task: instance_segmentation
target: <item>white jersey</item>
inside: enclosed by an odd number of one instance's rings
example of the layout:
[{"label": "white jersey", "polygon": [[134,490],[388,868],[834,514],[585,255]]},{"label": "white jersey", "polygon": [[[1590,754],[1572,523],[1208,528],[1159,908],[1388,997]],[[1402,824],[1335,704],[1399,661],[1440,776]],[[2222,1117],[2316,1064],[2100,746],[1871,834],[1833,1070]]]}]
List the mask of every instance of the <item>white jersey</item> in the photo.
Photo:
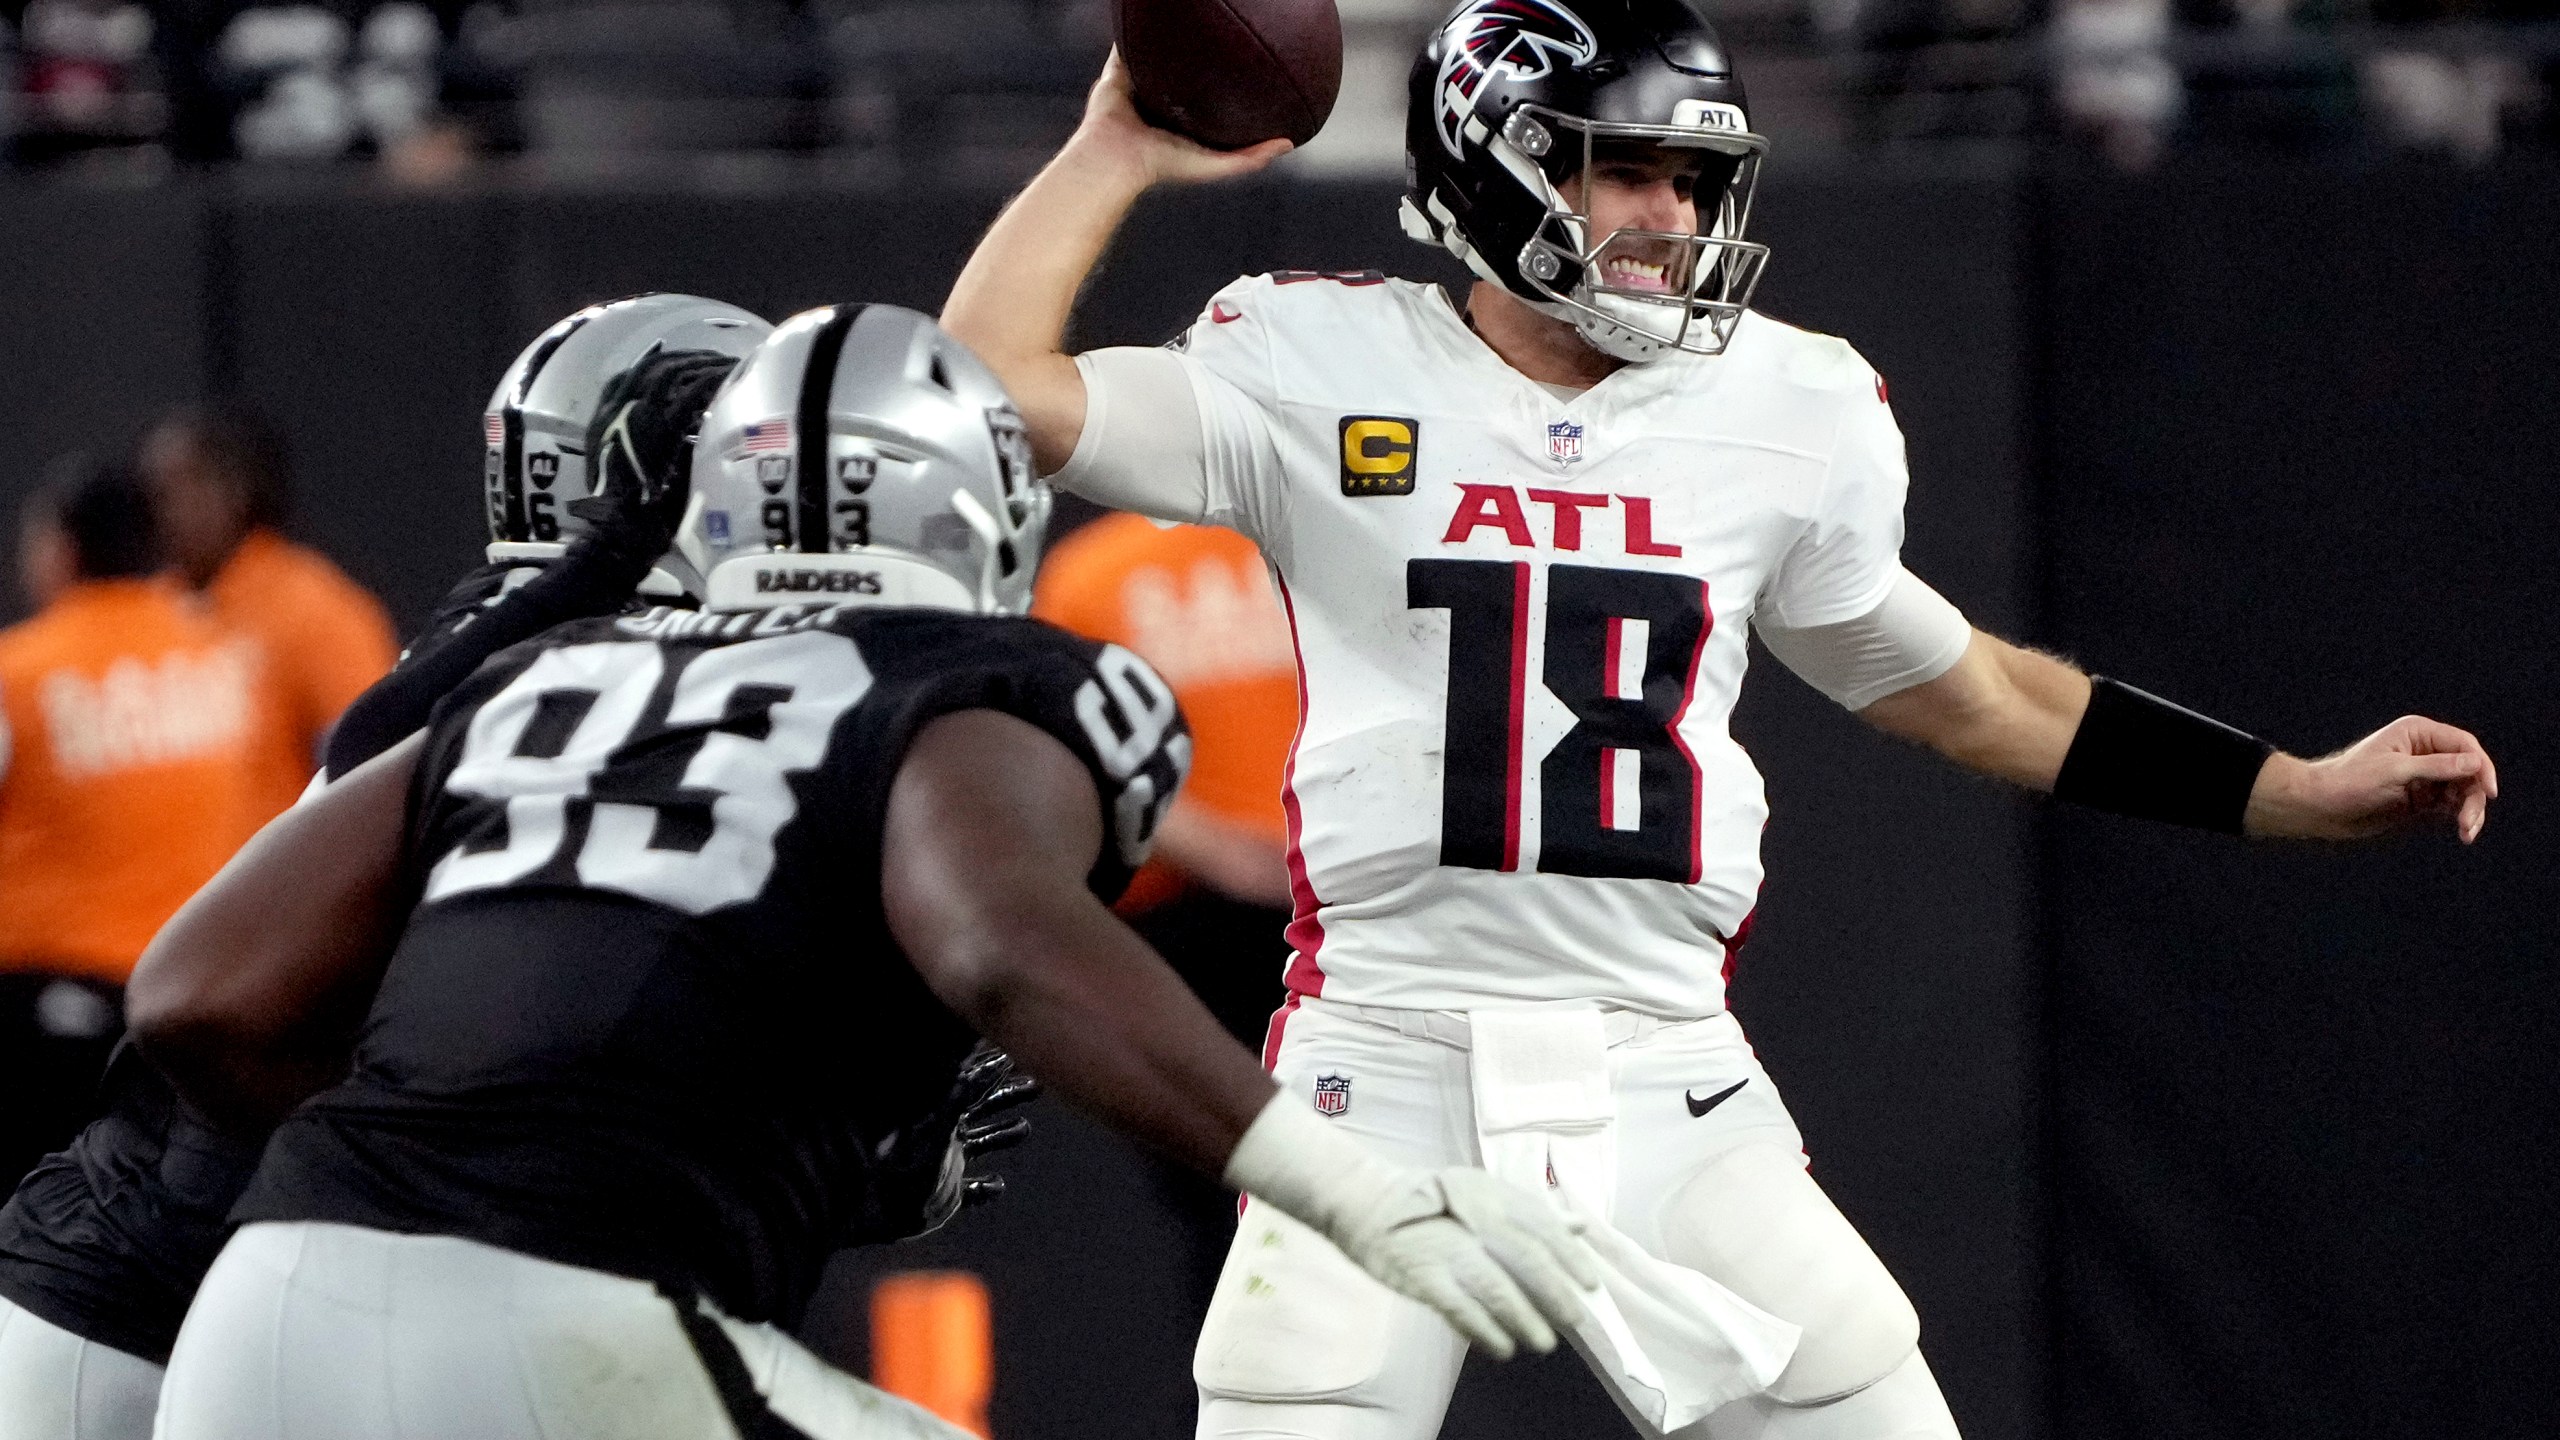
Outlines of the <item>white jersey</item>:
[{"label": "white jersey", "polygon": [[1498,359],[1435,287],[1379,278],[1283,274],[1241,280],[1219,294],[1177,347],[1200,405],[1206,454],[1205,518],[1253,537],[1273,566],[1295,635],[1303,709],[1284,794],[1295,905],[1291,989],[1349,1003],[1422,1009],[1583,998],[1668,1016],[1713,1015],[1761,883],[1762,780],[1727,726],[1746,669],[1748,621],[1817,627],[1867,614],[1894,585],[1907,480],[1902,443],[1877,374],[1844,342],[1748,314],[1722,357],[1672,356],[1622,369],[1585,393],[1561,399]]}]

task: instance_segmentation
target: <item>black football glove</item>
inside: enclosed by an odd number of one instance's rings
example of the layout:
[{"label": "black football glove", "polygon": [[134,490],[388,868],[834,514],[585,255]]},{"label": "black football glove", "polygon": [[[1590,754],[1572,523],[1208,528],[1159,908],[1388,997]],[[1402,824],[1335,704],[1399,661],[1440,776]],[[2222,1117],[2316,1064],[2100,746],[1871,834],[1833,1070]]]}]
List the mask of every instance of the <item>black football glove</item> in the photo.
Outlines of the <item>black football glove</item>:
[{"label": "black football glove", "polygon": [[965,1206],[987,1203],[1003,1195],[1005,1186],[1001,1176],[970,1172],[975,1158],[1020,1144],[1031,1131],[1029,1118],[1011,1113],[1038,1096],[1039,1085],[1032,1077],[1015,1072],[1010,1055],[983,1041],[969,1054],[944,1102],[918,1121],[894,1132],[877,1147],[873,1224],[866,1227],[865,1240],[920,1237],[943,1227]]},{"label": "black football glove", "polygon": [[671,546],[688,501],[694,438],[711,399],[738,361],[714,351],[684,350],[654,352],[607,384],[589,428],[590,495],[569,505],[570,513],[588,522],[602,542],[653,561]]}]

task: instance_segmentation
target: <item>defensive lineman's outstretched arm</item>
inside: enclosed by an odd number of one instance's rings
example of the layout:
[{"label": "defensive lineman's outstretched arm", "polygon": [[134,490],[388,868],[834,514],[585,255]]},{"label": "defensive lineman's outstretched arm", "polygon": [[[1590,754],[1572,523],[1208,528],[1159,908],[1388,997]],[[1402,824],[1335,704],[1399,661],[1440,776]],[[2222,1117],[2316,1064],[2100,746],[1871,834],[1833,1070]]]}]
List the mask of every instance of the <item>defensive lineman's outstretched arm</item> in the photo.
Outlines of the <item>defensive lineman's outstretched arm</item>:
[{"label": "defensive lineman's outstretched arm", "polygon": [[[1600,1283],[1596,1258],[1545,1200],[1478,1171],[1425,1172],[1386,1162],[1288,1102],[1151,951],[1082,885],[1103,838],[1099,799],[1087,774],[1061,743],[1012,716],[971,711],[933,721],[902,763],[883,836],[882,896],[894,934],[936,993],[1074,1101],[1315,1227],[1383,1282],[1429,1305],[1498,1358],[1523,1345],[1543,1351],[1584,1314],[1580,1291]],[[288,812],[259,835],[154,939],[127,992],[134,1034],[187,1099],[227,1120],[266,1124],[337,1076],[411,899],[401,881],[408,790],[424,745],[414,736]]]},{"label": "defensive lineman's outstretched arm", "polygon": [[1089,774],[1061,742],[1023,720],[993,711],[964,711],[934,720],[913,741],[893,787],[882,837],[882,904],[892,932],[910,961],[942,1000],[1057,1092],[1125,1133],[1160,1146],[1203,1173],[1220,1177],[1319,1231],[1382,1282],[1430,1306],[1498,1358],[1522,1344],[1543,1351],[1584,1312],[1575,1287],[1599,1284],[1597,1260],[1544,1200],[1477,1170],[1423,1171],[1388,1162],[1338,1133],[1278,1089],[1249,1053],[1227,1036],[1164,962],[1087,889],[1086,876],[1104,844],[1103,807]]},{"label": "defensive lineman's outstretched arm", "polygon": [[1063,352],[1065,328],[1077,293],[1132,205],[1158,183],[1196,183],[1236,177],[1258,170],[1291,147],[1277,139],[1242,151],[1220,153],[1148,125],[1133,108],[1127,72],[1115,52],[1090,94],[1084,117],[1073,137],[990,228],[956,282],[940,323],[993,369],[1024,418],[1040,470],[1054,474],[1072,456],[1086,420],[1085,386],[1073,359]]},{"label": "defensive lineman's outstretched arm", "polygon": [[1195,1171],[1214,1177],[1275,1090],[1274,1083],[1216,1023],[1185,985],[1085,887],[1084,876],[1105,838],[1093,782],[1064,746],[1026,722],[993,711],[966,711],[933,722],[917,737],[895,783],[883,835],[882,901],[893,933],[936,994],[1046,1083],[1069,1092],[1120,1130],[1147,1136]]},{"label": "defensive lineman's outstretched arm", "polygon": [[[2450,815],[2462,842],[2476,840],[2498,788],[2495,766],[2479,741],[2467,731],[2423,717],[2404,716],[2334,755],[2308,761],[2277,751],[2253,756],[2236,733],[2226,742],[2197,717],[2181,719],[2158,701],[2118,686],[2106,691],[2102,720],[2094,721],[2093,700],[2102,685],[2066,662],[1976,631],[1956,665],[1936,678],[1875,700],[1858,713],[1882,730],[1929,746],[1969,769],[2074,800],[2076,787],[2096,794],[2149,792],[2175,806],[2178,787],[2226,784],[2204,772],[2229,767],[2230,827],[2261,836],[2345,840],[2378,834],[2436,815]],[[2214,797],[2199,792],[2194,801],[2210,808]]]},{"label": "defensive lineman's outstretched arm", "polygon": [[141,1049],[206,1117],[246,1134],[262,1133],[299,1102],[339,1079],[411,899],[401,883],[408,793],[425,742],[414,734],[271,821],[160,929],[137,964],[126,994],[129,1025]]}]

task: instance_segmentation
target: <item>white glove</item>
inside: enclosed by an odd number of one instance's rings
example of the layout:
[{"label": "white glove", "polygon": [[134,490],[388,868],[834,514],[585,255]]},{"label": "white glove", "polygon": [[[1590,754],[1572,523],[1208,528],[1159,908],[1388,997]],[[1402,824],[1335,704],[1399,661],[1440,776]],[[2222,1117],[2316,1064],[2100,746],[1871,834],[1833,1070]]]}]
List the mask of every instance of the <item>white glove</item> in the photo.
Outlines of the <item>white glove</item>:
[{"label": "white glove", "polygon": [[1558,1330],[1579,1324],[1585,1313],[1583,1293],[1601,1285],[1600,1266],[1574,1221],[1541,1197],[1477,1169],[1454,1167],[1433,1172],[1389,1163],[1282,1093],[1256,1117],[1227,1163],[1226,1181],[1319,1231],[1380,1282],[1438,1311],[1460,1332],[1497,1359],[1509,1359],[1521,1345],[1542,1354],[1555,1348]]}]

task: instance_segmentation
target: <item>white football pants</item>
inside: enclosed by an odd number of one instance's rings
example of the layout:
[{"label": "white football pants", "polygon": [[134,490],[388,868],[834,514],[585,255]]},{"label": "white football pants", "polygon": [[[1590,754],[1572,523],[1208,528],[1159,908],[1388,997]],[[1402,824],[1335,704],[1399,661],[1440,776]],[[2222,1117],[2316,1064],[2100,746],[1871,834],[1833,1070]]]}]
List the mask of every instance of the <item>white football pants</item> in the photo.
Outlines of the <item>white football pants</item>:
[{"label": "white football pants", "polygon": [[[162,1390],[157,1433],[163,1440],[731,1440],[738,1433],[670,1301],[645,1282],[543,1260],[460,1238],[402,1235],[349,1226],[303,1222],[250,1224],[235,1235],[212,1267],[182,1327]],[[750,1380],[774,1413],[817,1440],[972,1440],[965,1432],[829,1366],[775,1328],[720,1317],[716,1321],[738,1350]]]},{"label": "white football pants", "polygon": [[[1800,1133],[1731,1015],[1676,1022],[1606,1010],[1608,1086],[1613,1100],[1614,1197],[1607,1220],[1650,1254],[1705,1274],[1806,1331],[1796,1366],[1831,1369],[1803,1404],[1756,1396],[1730,1403],[1675,1433],[1679,1440],[1956,1440],[1957,1429],[1933,1378],[1910,1339],[1908,1303],[1803,1171]],[[1328,1245],[1296,1245],[1248,1205],[1203,1327],[1193,1369],[1200,1396],[1198,1440],[1430,1440],[1438,1431],[1464,1356],[1465,1341],[1433,1312],[1382,1287]],[[1484,1164],[1471,1083],[1468,1021],[1457,1012],[1385,1011],[1305,998],[1279,1016],[1274,1074],[1288,1094],[1391,1156],[1429,1167]],[[1604,1366],[1593,1367],[1639,1433],[1660,1440]],[[1840,1285],[1810,1284],[1811,1301],[1788,1290],[1798,1276],[1850,1276]],[[1784,1205],[1806,1213],[1759,1234],[1766,1213]],[[1828,1252],[1788,1254],[1790,1244]]]},{"label": "white football pants", "polygon": [[0,1436],[8,1440],[148,1440],[163,1368],[142,1358],[80,1337],[0,1298]]}]

